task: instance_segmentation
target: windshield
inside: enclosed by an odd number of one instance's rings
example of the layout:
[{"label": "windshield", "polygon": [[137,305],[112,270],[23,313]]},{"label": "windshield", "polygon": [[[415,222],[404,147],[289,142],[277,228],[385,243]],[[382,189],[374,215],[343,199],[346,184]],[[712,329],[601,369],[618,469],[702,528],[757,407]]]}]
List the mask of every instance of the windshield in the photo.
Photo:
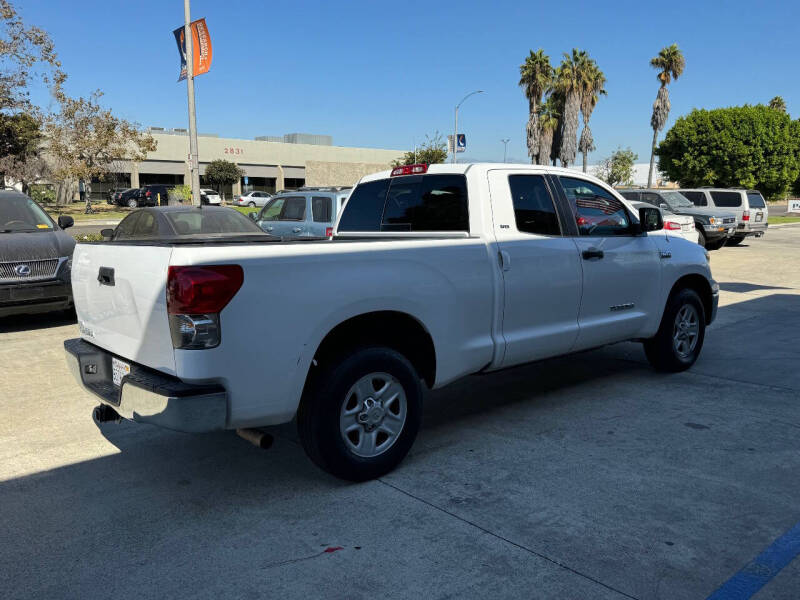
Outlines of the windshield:
[{"label": "windshield", "polygon": [[53,222],[45,212],[30,198],[21,195],[0,199],[0,233],[48,231],[53,229]]},{"label": "windshield", "polygon": [[692,202],[682,194],[680,192],[676,192],[661,192],[662,196],[670,206],[674,208],[681,207],[690,208],[694,206]]},{"label": "windshield", "polygon": [[764,200],[762,196],[759,192],[748,192],[747,195],[748,201],[750,208],[764,208],[765,204]]}]

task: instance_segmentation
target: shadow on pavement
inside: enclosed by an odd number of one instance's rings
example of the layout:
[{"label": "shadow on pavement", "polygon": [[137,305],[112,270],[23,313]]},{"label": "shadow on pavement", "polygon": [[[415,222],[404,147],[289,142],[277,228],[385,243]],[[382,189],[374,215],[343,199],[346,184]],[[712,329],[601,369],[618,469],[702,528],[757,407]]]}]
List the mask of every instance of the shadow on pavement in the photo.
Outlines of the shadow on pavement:
[{"label": "shadow on pavement", "polygon": [[758,290],[773,290],[792,289],[785,287],[755,284],[740,282],[719,282],[720,290],[739,293],[745,293]]},{"label": "shadow on pavement", "polygon": [[[127,422],[100,425],[102,433],[120,452],[0,483],[4,527],[0,528],[0,564],[11,577],[4,585],[11,597],[70,595],[76,597],[211,597],[224,590],[243,595],[303,589],[304,581],[324,586],[326,576],[343,586],[342,577],[363,577],[366,587],[353,596],[366,597],[385,584],[362,570],[355,549],[367,544],[394,557],[392,581],[410,576],[416,563],[403,552],[437,548],[432,564],[445,559],[454,570],[469,552],[444,559],[439,536],[455,535],[453,523],[439,535],[429,532],[431,517],[417,506],[414,519],[398,507],[409,500],[376,482],[353,486],[319,472],[289,433],[279,435],[271,451],[259,450],[229,432],[191,436]],[[764,518],[756,498],[794,490],[800,455],[794,447],[774,451],[787,478],[769,477],[770,490],[748,487],[735,463],[741,455],[730,452],[721,463],[696,463],[712,471],[699,478],[696,473],[664,498],[659,478],[681,474],[693,460],[700,435],[717,435],[720,447],[755,446],[748,428],[697,430],[684,425],[682,414],[672,439],[658,441],[670,450],[658,455],[648,445],[648,433],[634,433],[642,449],[616,446],[611,420],[630,418],[629,428],[650,411],[669,410],[670,389],[674,384],[701,386],[688,375],[663,375],[650,371],[637,344],[620,345],[467,379],[427,395],[422,435],[425,447],[391,477],[400,481],[429,480],[430,489],[446,486],[457,475],[440,464],[467,450],[450,446],[470,435],[503,458],[482,467],[478,457],[471,462],[468,482],[492,481],[492,497],[525,504],[540,490],[517,487],[521,473],[535,473],[559,458],[542,462],[536,453],[552,451],[572,465],[559,475],[570,491],[561,504],[548,502],[549,509],[492,511],[496,526],[537,547],[556,547],[558,556],[593,552],[600,536],[628,541],[630,550],[614,548],[586,569],[636,594],[648,596],[647,582],[670,575],[660,586],[695,586],[671,597],[704,596],[759,550],[765,529],[794,504],[772,502],[772,514]],[[747,366],[754,360],[783,361],[778,371],[788,378],[799,353],[795,334],[800,328],[800,296],[777,294],[737,304],[749,307]],[[694,370],[715,375],[715,387],[740,371],[741,335],[736,322],[709,330],[703,354]],[[607,468],[632,470],[631,481],[612,472],[607,486],[621,488],[616,500],[577,473],[588,441],[598,453],[611,452]],[[530,422],[559,419],[559,431],[576,426],[562,409],[572,403],[571,412],[589,421],[582,438],[563,441],[553,435],[532,451],[539,438]],[[335,544],[353,552],[354,562],[302,563],[304,554]],[[705,503],[699,513],[691,503],[706,484],[717,494],[728,484],[735,500]],[[680,552],[663,545],[633,545],[638,537],[677,540]],[[768,426],[771,393],[760,393],[756,402]],[[800,420],[800,414],[786,414],[785,398],[775,402],[775,418]],[[624,398],[637,399],[637,415],[626,414]],[[707,413],[718,409],[707,396],[699,399]],[[733,509],[749,516],[741,524],[729,518]],[[655,402],[640,401],[654,390],[665,391]],[[508,568],[505,549],[492,568]],[[460,491],[464,511],[472,497],[466,487]],[[676,531],[647,531],[672,521]],[[636,499],[650,495],[664,499],[647,505]],[[605,406],[616,403],[618,415],[604,416]],[[596,443],[592,412],[600,419]],[[636,459],[662,462],[636,467]],[[610,516],[597,527],[597,515]],[[704,561],[685,561],[698,554]]]},{"label": "shadow on pavement", "polygon": [[69,310],[38,314],[23,315],[19,315],[0,318],[0,333],[18,332],[28,330],[34,330],[69,325],[77,323],[76,315],[74,309]]}]

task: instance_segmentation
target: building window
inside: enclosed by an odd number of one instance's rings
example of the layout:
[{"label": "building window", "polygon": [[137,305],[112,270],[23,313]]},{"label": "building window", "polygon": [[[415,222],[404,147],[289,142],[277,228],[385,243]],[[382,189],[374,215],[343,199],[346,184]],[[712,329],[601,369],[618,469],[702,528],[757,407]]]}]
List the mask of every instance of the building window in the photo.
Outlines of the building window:
[{"label": "building window", "polygon": [[284,189],[296,189],[305,186],[305,178],[284,178]]},{"label": "building window", "polygon": [[241,187],[242,195],[252,191],[258,191],[271,193],[275,192],[276,179],[274,178],[255,177],[249,176],[247,184],[245,184],[244,176],[241,180]]}]

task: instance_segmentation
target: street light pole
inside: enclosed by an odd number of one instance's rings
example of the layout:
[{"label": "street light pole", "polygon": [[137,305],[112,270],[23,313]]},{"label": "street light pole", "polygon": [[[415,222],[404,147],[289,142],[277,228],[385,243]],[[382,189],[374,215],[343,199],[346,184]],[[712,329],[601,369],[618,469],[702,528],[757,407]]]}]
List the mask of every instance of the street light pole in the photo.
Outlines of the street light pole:
[{"label": "street light pole", "polygon": [[507,145],[510,140],[509,138],[499,140],[504,144],[504,152],[503,163],[506,163],[507,149]]},{"label": "street light pole", "polygon": [[475,94],[484,93],[484,90],[477,90],[468,94],[456,105],[455,110],[454,124],[453,147],[453,153],[452,162],[454,165],[457,161],[456,159],[457,151],[458,120],[458,110],[461,105],[466,99]]},{"label": "street light pole", "polygon": [[185,18],[184,31],[184,37],[186,49],[186,56],[187,70],[186,75],[187,83],[188,105],[189,120],[190,166],[192,197],[192,205],[200,206],[199,156],[197,135],[195,103],[193,63],[193,41],[190,23],[190,0],[184,0],[184,14]]}]

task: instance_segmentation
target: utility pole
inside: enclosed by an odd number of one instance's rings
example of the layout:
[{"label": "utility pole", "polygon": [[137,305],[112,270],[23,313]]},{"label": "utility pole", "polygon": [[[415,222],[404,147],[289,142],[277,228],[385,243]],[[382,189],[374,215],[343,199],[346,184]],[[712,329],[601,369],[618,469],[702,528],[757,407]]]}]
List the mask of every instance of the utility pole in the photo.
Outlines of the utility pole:
[{"label": "utility pole", "polygon": [[476,94],[483,93],[483,90],[477,90],[468,94],[456,105],[455,110],[453,144],[453,153],[452,162],[454,165],[457,161],[456,157],[457,153],[458,120],[458,110],[461,105],[465,100],[471,96]]},{"label": "utility pole", "polygon": [[507,145],[510,140],[510,138],[507,138],[499,140],[504,144],[504,146],[503,164],[504,163],[506,163],[507,151]]},{"label": "utility pole", "polygon": [[188,108],[189,117],[190,165],[192,196],[192,205],[200,206],[199,154],[198,149],[195,103],[193,63],[193,40],[190,23],[190,0],[184,0],[184,14],[185,18],[184,35],[186,49]]}]

